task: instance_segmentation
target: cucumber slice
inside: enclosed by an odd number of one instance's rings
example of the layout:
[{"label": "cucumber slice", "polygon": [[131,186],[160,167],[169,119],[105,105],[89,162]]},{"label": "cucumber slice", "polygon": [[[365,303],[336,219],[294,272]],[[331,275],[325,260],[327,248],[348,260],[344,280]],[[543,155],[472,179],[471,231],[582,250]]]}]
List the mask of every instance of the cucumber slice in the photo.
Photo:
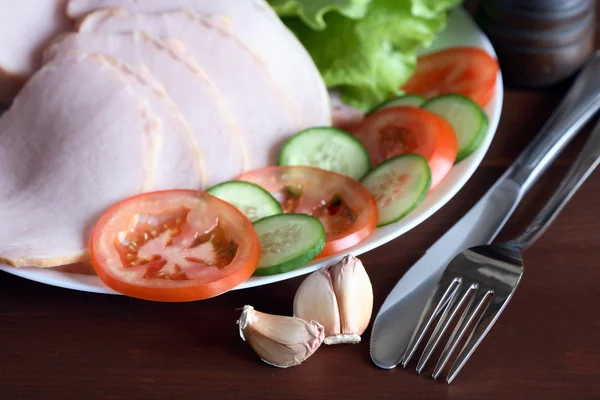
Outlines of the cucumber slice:
[{"label": "cucumber slice", "polygon": [[259,276],[278,274],[290,271],[304,265],[317,256],[323,249],[325,245],[325,230],[321,221],[314,217],[304,214],[295,214],[291,213],[272,216],[257,221],[254,225],[261,244],[261,257],[254,275]]},{"label": "cucumber slice", "polygon": [[229,181],[214,186],[207,190],[208,193],[231,204],[240,210],[249,220],[253,222],[266,217],[283,213],[282,206],[271,194],[261,187],[253,183],[242,181]]},{"label": "cucumber slice", "polygon": [[339,129],[327,127],[316,127],[302,131],[286,141],[281,150],[279,158],[279,165],[297,166],[298,165],[315,167],[339,173],[350,177],[359,180],[366,174],[370,167],[370,159],[368,153],[362,144],[351,135]]},{"label": "cucumber slice", "polygon": [[467,157],[477,150],[486,136],[488,128],[488,118],[484,111],[473,101],[465,96],[457,94],[447,94],[432,98],[421,107],[427,110],[442,117],[448,121],[454,129],[457,136],[458,144],[458,153],[456,163]]},{"label": "cucumber slice", "polygon": [[431,185],[431,171],[425,158],[416,154],[404,154],[386,160],[375,168],[363,179],[362,184],[369,190],[376,200],[379,214],[378,226],[384,226],[402,219],[417,207],[427,195]]},{"label": "cucumber slice", "polygon": [[421,107],[427,100],[424,96],[413,94],[410,94],[401,96],[395,98],[384,102],[372,109],[368,114],[371,114],[382,109],[391,107],[400,106],[408,106]]}]

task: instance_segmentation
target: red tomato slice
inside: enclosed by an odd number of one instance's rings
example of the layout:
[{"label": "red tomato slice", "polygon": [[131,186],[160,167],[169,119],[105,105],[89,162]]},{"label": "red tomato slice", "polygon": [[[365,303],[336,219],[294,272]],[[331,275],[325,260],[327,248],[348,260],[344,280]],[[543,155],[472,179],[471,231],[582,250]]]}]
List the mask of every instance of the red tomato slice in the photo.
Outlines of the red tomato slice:
[{"label": "red tomato slice", "polygon": [[297,166],[278,166],[251,171],[242,175],[237,179],[251,182],[263,187],[277,198],[282,204],[285,212],[305,213],[320,219],[326,230],[326,246],[317,258],[322,258],[345,250],[363,241],[374,231],[377,225],[378,215],[376,204],[368,190],[357,181],[348,177],[332,172],[311,167]]},{"label": "red tomato slice", "polygon": [[428,98],[443,94],[452,93],[462,94],[470,98],[482,107],[485,107],[493,96],[499,67],[497,60],[484,50],[473,47],[455,47],[419,57],[416,70],[412,77],[402,88],[406,93],[420,94]]},{"label": "red tomato slice", "polygon": [[205,193],[191,190],[172,190],[142,194],[125,200],[115,205],[102,215],[93,232],[90,247],[92,263],[97,274],[108,287],[129,296],[149,300],[171,302],[192,301],[214,297],[231,289],[248,279],[254,272],[260,257],[260,243],[250,221],[234,207],[225,202]]},{"label": "red tomato slice", "polygon": [[376,166],[385,160],[401,154],[413,153],[421,155],[427,160],[432,172],[432,182],[431,189],[435,188],[451,169],[455,162],[458,150],[457,138],[451,125],[441,117],[423,109],[409,106],[398,106],[384,109],[369,115],[353,132],[355,136],[366,148],[371,158],[372,166]]}]

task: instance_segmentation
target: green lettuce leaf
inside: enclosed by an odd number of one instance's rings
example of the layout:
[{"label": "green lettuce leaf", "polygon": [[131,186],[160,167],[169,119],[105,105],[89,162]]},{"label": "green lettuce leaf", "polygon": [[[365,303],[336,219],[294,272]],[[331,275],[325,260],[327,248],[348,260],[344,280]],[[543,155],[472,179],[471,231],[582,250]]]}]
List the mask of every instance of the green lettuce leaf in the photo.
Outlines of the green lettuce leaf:
[{"label": "green lettuce leaf", "polygon": [[292,30],[307,49],[320,71],[327,87],[339,89],[344,102],[366,111],[386,99],[391,94],[399,94],[399,88],[410,78],[416,66],[417,52],[422,48],[430,45],[435,38],[437,33],[445,27],[448,9],[458,4],[462,0],[372,0],[365,15],[359,19],[349,18],[339,13],[328,13],[324,15],[325,30],[316,30],[307,25],[303,18],[294,17],[282,18],[287,26]]},{"label": "green lettuce leaf", "polygon": [[436,18],[440,13],[444,13],[450,8],[456,6],[460,1],[442,0],[418,0],[416,1],[412,1],[412,12],[415,16],[429,19]]},{"label": "green lettuce leaf", "polygon": [[285,17],[296,16],[310,28],[316,30],[323,30],[327,27],[324,18],[325,14],[332,11],[336,11],[347,18],[356,19],[362,18],[367,14],[368,6],[371,0],[269,0],[270,3],[279,16]]}]

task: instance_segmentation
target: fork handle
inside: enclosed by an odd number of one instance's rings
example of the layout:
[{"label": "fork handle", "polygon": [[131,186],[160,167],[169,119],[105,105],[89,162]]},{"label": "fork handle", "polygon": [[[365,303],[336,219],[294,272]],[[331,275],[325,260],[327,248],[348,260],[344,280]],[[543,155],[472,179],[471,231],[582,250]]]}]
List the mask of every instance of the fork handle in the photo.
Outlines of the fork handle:
[{"label": "fork handle", "polygon": [[521,235],[508,243],[522,250],[526,249],[534,243],[545,231],[583,183],[600,163],[600,122],[594,128],[587,141],[574,163],[565,176],[557,189],[534,219]]},{"label": "fork handle", "polygon": [[593,116],[600,107],[600,60],[600,51],[597,51],[584,66],[566,95],[551,117],[542,128],[541,132],[536,136],[505,173],[504,178],[514,181],[521,189],[521,193],[526,193],[531,186],[545,170],[556,156],[575,136],[583,125]]}]

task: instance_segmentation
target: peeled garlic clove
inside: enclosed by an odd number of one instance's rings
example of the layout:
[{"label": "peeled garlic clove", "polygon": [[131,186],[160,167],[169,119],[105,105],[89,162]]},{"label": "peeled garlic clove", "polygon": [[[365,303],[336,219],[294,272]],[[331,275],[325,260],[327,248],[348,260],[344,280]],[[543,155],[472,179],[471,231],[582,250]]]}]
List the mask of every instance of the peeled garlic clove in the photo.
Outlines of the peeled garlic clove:
[{"label": "peeled garlic clove", "polygon": [[352,255],[348,255],[338,263],[315,272],[307,277],[298,289],[294,301],[294,315],[302,319],[317,321],[325,327],[325,344],[352,343],[360,343],[360,335],[366,330],[371,317],[373,305],[373,293],[371,283],[367,273],[361,261]]},{"label": "peeled garlic clove", "polygon": [[325,337],[329,337],[339,335],[342,333],[341,329],[340,314],[338,306],[338,301],[334,292],[331,276],[326,268],[324,268],[313,273],[304,280],[298,289],[295,296],[293,308],[294,312],[294,316],[306,320],[318,321],[325,328]]},{"label": "peeled garlic clove", "polygon": [[315,321],[308,322],[299,318],[271,315],[256,311],[252,306],[245,305],[238,321],[240,335],[252,348],[263,361],[274,366],[284,368],[301,364],[316,351],[324,340],[324,327]]},{"label": "peeled garlic clove", "polygon": [[341,332],[341,337],[325,339],[327,344],[344,343],[353,343],[360,342],[360,337],[366,329],[370,321],[373,307],[373,292],[371,283],[368,275],[361,261],[350,254],[339,263],[330,267],[330,273],[332,278],[333,288],[336,295],[340,310]]}]

